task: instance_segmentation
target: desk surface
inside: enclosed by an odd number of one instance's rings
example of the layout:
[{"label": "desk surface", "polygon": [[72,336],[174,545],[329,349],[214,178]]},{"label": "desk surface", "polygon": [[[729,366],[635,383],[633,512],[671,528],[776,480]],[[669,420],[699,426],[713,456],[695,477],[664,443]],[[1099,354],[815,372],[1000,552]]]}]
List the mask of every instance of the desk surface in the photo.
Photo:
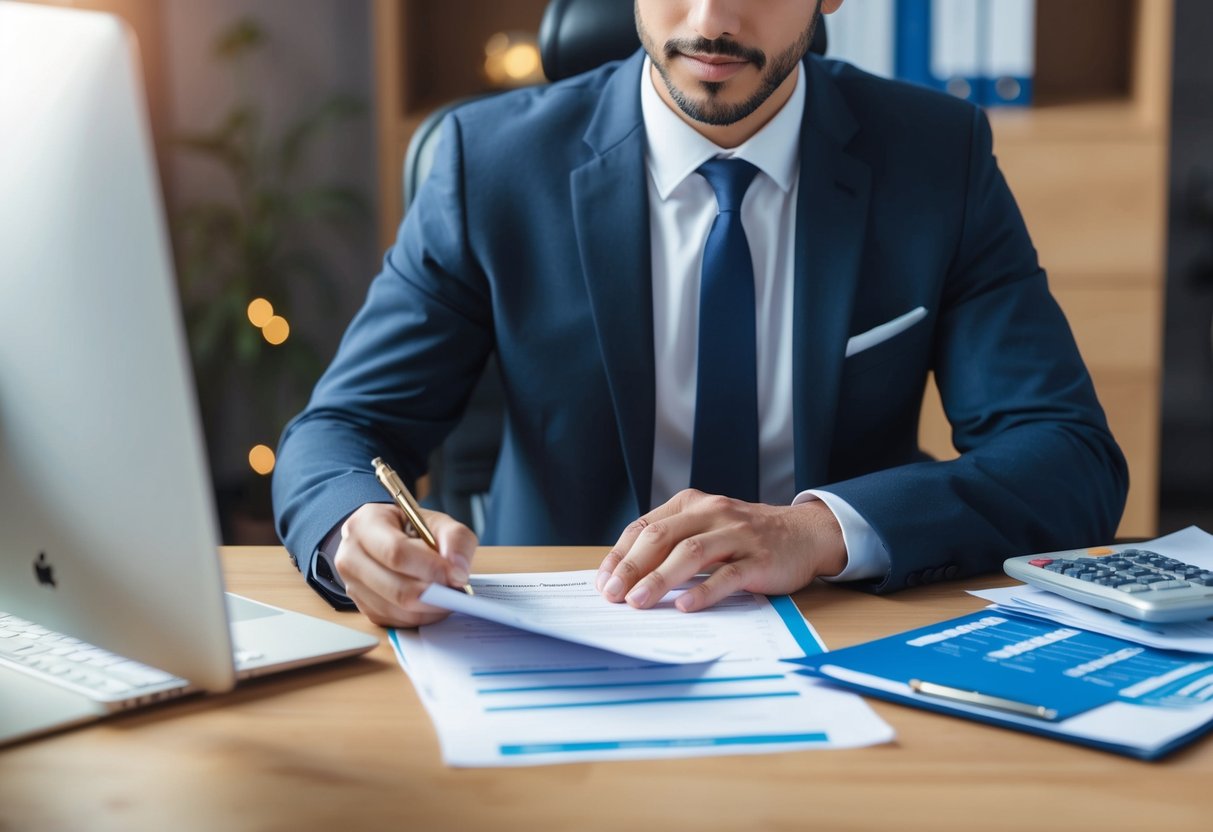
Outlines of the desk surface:
[{"label": "desk surface", "polygon": [[[659,761],[596,763],[512,769],[455,770],[443,767],[430,721],[385,639],[366,657],[244,684],[231,695],[185,700],[0,751],[0,829],[411,829],[415,830],[766,829],[1086,829],[1151,828],[1163,830],[1213,830],[1213,739],[1203,740],[1160,763],[1146,763],[881,702],[871,704],[897,731],[896,743],[867,749]],[[815,585],[795,597],[828,645],[837,648],[979,609],[984,604],[962,590],[1005,583],[1004,577],[948,583],[879,598],[829,585]],[[226,548],[223,555],[231,591],[382,634],[361,617],[333,612],[303,584],[279,547]],[[474,564],[478,573],[596,567],[601,549],[483,549]]]}]

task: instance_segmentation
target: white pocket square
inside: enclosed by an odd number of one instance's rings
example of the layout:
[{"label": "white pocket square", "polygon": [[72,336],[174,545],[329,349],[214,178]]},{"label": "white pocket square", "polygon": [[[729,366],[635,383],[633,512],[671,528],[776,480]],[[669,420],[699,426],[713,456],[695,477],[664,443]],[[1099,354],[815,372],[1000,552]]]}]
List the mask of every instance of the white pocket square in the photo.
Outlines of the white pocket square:
[{"label": "white pocket square", "polygon": [[879,344],[903,332],[927,316],[927,311],[924,306],[919,306],[909,312],[848,339],[845,352],[845,357],[850,357]]}]

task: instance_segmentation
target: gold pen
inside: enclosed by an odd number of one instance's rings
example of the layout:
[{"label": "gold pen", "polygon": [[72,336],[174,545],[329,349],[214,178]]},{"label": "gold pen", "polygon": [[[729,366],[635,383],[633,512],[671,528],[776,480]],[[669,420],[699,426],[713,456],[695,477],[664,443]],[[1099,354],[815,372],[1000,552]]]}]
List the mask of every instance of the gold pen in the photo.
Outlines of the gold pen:
[{"label": "gold pen", "polygon": [[[376,477],[392,497],[422,540],[436,552],[440,551],[436,539],[421,516],[420,507],[399,476],[382,458],[376,457],[372,462]],[[469,595],[475,595],[470,585],[466,585],[461,588]]]},{"label": "gold pen", "polygon": [[908,683],[912,690],[923,695],[981,706],[1045,720],[1057,720],[1058,710],[1044,706],[1020,702],[979,692],[960,689],[912,678]]}]

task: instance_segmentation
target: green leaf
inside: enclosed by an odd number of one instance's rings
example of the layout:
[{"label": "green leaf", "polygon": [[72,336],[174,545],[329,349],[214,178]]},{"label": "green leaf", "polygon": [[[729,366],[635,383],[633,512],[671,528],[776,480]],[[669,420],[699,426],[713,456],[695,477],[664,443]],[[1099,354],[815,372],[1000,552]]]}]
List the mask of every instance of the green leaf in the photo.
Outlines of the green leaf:
[{"label": "green leaf", "polygon": [[347,186],[329,185],[307,190],[297,195],[292,206],[292,212],[297,219],[305,221],[325,219],[343,221],[365,220],[369,217],[370,209],[366,200],[358,190]]},{"label": "green leaf", "polygon": [[323,101],[310,113],[302,118],[286,131],[281,143],[279,171],[282,176],[287,177],[296,172],[301,159],[317,134],[327,126],[363,115],[366,110],[365,102],[358,97],[346,94],[336,94]]},{"label": "green leaf", "polygon": [[247,53],[255,50],[268,40],[264,30],[258,21],[251,17],[242,17],[220,32],[213,43],[212,50],[214,55],[220,59],[229,60],[241,57]]}]

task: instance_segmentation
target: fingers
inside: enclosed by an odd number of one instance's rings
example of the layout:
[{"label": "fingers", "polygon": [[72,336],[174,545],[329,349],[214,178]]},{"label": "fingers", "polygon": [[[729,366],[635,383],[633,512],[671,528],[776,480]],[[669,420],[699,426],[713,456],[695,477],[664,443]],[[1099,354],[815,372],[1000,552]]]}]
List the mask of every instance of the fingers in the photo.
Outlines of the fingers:
[{"label": "fingers", "polygon": [[675,515],[682,510],[688,499],[702,493],[688,489],[687,491],[681,492],[669,501],[628,525],[624,530],[619,539],[600,565],[596,579],[596,588],[603,593],[606,586],[616,569],[633,547],[640,536],[653,523]]},{"label": "fingers", "polygon": [[[430,512],[425,519],[432,525],[441,550],[458,555],[458,561],[444,558],[419,539],[405,534],[404,519],[399,510],[388,504],[368,504],[355,511],[342,526],[342,541],[333,561],[351,599],[370,620],[382,626],[417,626],[439,620],[449,613],[421,602],[418,598],[431,583],[462,585],[466,583],[471,551],[475,549],[475,535],[451,518]],[[452,580],[461,572],[462,581]]]},{"label": "fingers", "polygon": [[424,604],[416,599],[428,584],[405,579],[369,558],[365,563],[360,564],[357,578],[346,579],[346,592],[361,611],[375,624],[386,627],[413,627],[435,622],[445,617],[448,611]]},{"label": "fingers", "polygon": [[[700,531],[701,525],[694,517],[683,517],[676,520],[666,520],[649,528],[662,528],[662,533],[679,541],[663,555],[668,542],[660,542],[650,551],[644,548],[649,542],[642,536],[636,549],[637,564],[644,564],[659,560],[621,599],[639,609],[647,609],[660,602],[666,593],[719,564],[719,570],[740,571],[729,584],[731,593],[744,586],[748,562],[747,553],[741,548],[740,539],[733,529],[728,528]],[[679,598],[674,604],[686,612],[688,602],[678,603]],[[694,609],[702,609],[710,603],[694,604]]]},{"label": "fingers", "polygon": [[675,607],[683,612],[692,612],[705,609],[719,602],[733,593],[747,588],[751,580],[751,575],[756,565],[754,561],[744,559],[725,563],[703,581],[690,588],[675,600]]},{"label": "fingers", "polygon": [[[743,504],[725,497],[708,495],[697,492],[683,492],[673,500],[630,526],[600,568],[599,587],[605,598],[614,602],[625,600],[634,607],[647,608],[659,602],[666,593],[710,565],[729,557],[737,551],[737,538],[717,531],[728,527],[731,514]],[[609,567],[610,575],[602,576]]]},{"label": "fingers", "polygon": [[466,526],[448,515],[439,512],[425,511],[424,518],[434,535],[437,542],[440,553],[447,563],[447,577],[444,581],[452,586],[462,587],[468,584],[472,560],[478,544],[478,540],[474,532]]},{"label": "fingers", "polygon": [[740,590],[776,595],[804,588],[817,574],[836,575],[846,566],[847,554],[839,525],[831,510],[819,501],[788,506],[753,504],[689,489],[629,526],[601,565],[596,584],[604,597],[613,602],[626,602],[637,609],[655,606],[669,591],[702,572],[712,571],[711,576],[678,598],[674,605],[683,612],[703,609]]}]

